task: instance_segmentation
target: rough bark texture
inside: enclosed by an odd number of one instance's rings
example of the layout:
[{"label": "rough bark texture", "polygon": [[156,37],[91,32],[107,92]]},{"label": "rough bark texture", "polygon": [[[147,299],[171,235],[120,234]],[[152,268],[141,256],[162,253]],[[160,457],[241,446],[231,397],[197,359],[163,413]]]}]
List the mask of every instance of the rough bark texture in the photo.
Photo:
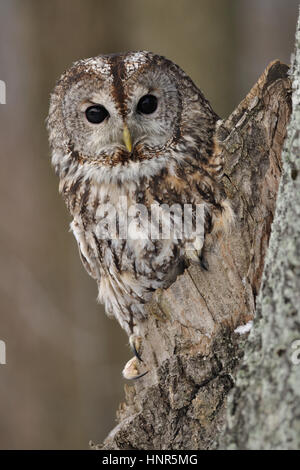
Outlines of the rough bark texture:
[{"label": "rough bark texture", "polygon": [[293,85],[293,110],[288,129],[282,157],[283,163],[283,173],[279,190],[275,215],[260,293],[258,297],[256,317],[253,330],[249,336],[242,368],[238,373],[235,389],[229,400],[228,421],[222,440],[221,447],[232,449],[300,449],[300,443],[300,316],[300,135],[300,19],[296,35],[296,45],[291,74]]},{"label": "rough bark texture", "polygon": [[224,424],[227,394],[233,388],[235,371],[242,355],[241,345],[245,337],[233,332],[237,327],[246,323],[253,318],[255,309],[255,298],[260,286],[265,255],[268,244],[281,172],[281,152],[291,108],[290,101],[290,81],[287,75],[288,67],[275,60],[267,69],[245,99],[225,122],[219,136],[222,140],[222,147],[227,163],[225,185],[236,216],[236,224],[229,236],[216,239],[208,238],[206,245],[206,258],[209,264],[208,272],[195,265],[189,267],[168,290],[157,291],[148,307],[150,319],[142,324],[141,331],[143,338],[142,355],[144,366],[149,372],[146,376],[125,387],[126,401],[119,406],[118,417],[119,423],[111,432],[103,444],[91,447],[105,449],[209,449],[214,445],[215,439]]}]

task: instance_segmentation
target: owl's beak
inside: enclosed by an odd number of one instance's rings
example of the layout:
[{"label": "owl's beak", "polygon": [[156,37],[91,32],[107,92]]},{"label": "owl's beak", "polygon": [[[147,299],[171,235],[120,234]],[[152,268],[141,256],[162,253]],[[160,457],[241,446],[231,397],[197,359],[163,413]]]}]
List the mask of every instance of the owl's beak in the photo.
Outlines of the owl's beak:
[{"label": "owl's beak", "polygon": [[127,150],[130,152],[132,151],[132,141],[131,137],[130,132],[126,124],[124,125],[123,134],[123,140],[125,144]]}]

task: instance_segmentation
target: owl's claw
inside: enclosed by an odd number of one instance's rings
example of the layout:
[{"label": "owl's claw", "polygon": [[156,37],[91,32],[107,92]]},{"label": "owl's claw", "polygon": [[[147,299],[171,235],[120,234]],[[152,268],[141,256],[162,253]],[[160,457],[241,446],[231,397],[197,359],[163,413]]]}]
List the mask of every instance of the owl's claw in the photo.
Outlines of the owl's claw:
[{"label": "owl's claw", "polygon": [[129,338],[129,343],[132,350],[136,358],[141,362],[143,362],[143,361],[139,353],[140,347],[141,347],[142,339],[141,337],[135,334],[131,334]]},{"label": "owl's claw", "polygon": [[144,373],[139,373],[138,367],[139,363],[137,357],[134,357],[128,361],[124,368],[122,372],[124,378],[128,380],[133,380],[138,379],[144,376],[148,373],[148,371],[142,372]]},{"label": "owl's claw", "polygon": [[124,368],[122,373],[124,378],[128,380],[132,380],[140,378],[146,375],[148,371],[142,372],[144,373],[139,373],[139,369],[140,363],[144,363],[139,352],[141,348],[142,340],[141,336],[135,334],[131,334],[129,338],[129,343],[133,352],[134,352],[135,356],[127,362]]}]

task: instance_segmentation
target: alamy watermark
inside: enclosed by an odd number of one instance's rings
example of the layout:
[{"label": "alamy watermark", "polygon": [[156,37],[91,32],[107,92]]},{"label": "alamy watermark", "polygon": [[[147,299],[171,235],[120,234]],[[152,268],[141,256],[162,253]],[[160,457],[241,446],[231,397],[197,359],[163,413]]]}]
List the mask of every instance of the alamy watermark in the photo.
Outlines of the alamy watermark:
[{"label": "alamy watermark", "polygon": [[6,364],[6,343],[2,340],[0,340],[0,365],[2,365]]},{"label": "alamy watermark", "polygon": [[[2,340],[0,340],[0,365],[2,365],[6,364],[6,343]],[[4,81],[0,80],[0,104],[6,104],[6,85]]]},{"label": "alamy watermark", "polygon": [[6,85],[4,81],[0,80],[0,104],[6,104]]},{"label": "alamy watermark", "polygon": [[[128,207],[128,202],[127,197],[121,196],[115,204],[106,203],[100,205],[97,211],[97,223],[96,234],[98,239],[106,239],[157,240],[183,239],[191,242],[191,249],[195,249],[195,239],[197,244],[204,239],[205,204],[175,204],[171,205],[154,203],[147,207],[142,204],[133,204]],[[185,249],[189,249],[188,245]]]}]

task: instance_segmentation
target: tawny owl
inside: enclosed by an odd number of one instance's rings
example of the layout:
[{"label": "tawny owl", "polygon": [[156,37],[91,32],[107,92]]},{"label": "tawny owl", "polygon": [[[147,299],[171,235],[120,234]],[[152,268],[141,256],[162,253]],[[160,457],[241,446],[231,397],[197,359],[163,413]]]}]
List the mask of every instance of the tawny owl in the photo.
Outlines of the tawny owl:
[{"label": "tawny owl", "polygon": [[[145,305],[155,289],[168,287],[182,270],[187,260],[201,260],[202,245],[207,231],[222,230],[233,217],[221,183],[224,165],[215,136],[220,120],[194,82],[176,65],[163,57],[144,51],[101,56],[78,61],[60,78],[51,97],[48,126],[53,165],[60,180],[59,187],[73,218],[71,228],[77,241],[82,261],[89,274],[96,279],[99,291],[99,302],[104,303],[107,314],[116,318],[131,338],[130,342],[138,358],[138,326],[146,317]],[[186,207],[191,207],[192,231],[180,231]],[[203,208],[202,217],[203,232],[195,232],[196,208]],[[167,235],[161,233],[166,219]],[[133,377],[139,374],[133,371]]]}]

